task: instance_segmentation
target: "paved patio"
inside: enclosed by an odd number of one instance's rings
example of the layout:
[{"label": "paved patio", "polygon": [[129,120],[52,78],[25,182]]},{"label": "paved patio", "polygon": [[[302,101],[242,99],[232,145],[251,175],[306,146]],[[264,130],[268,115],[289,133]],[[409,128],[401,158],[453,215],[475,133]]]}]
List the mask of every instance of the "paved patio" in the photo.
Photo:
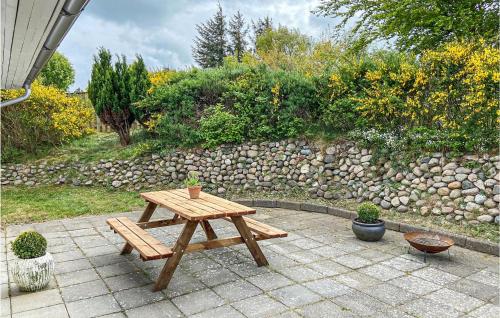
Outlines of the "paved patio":
[{"label": "paved patio", "polygon": [[[452,258],[450,262],[445,254],[428,257],[428,263],[423,263],[421,255],[407,254],[406,245],[401,233],[387,231],[383,241],[375,243],[362,242],[355,239],[350,229],[350,221],[329,215],[280,209],[258,209],[254,218],[288,231],[290,237],[259,242],[270,263],[269,267],[257,267],[244,245],[185,255],[168,288],[162,292],[151,292],[152,286],[165,260],[142,262],[135,252],[126,256],[118,255],[124,241],[106,226],[105,221],[108,215],[50,222],[28,226],[10,226],[2,233],[1,300],[1,317],[198,317],[404,317],[499,317],[499,258],[455,247],[451,251]],[[20,232],[28,228],[34,228],[45,235],[56,262],[55,276],[45,290],[34,293],[21,293],[8,276],[7,268],[14,255],[4,247]],[[176,239],[181,226],[149,230],[156,236],[171,245]],[[217,221],[212,224],[219,237],[237,234],[232,223]],[[198,229],[193,240],[205,240],[204,232]],[[141,212],[121,214],[136,219]],[[163,210],[155,217],[172,215]]]}]

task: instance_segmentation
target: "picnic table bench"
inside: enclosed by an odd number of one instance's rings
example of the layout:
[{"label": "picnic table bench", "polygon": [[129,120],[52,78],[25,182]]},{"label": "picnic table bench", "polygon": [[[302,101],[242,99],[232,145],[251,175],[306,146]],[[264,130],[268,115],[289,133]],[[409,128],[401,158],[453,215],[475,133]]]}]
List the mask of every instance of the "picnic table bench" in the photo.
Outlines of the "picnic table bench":
[{"label": "picnic table bench", "polygon": [[[166,258],[167,260],[154,286],[154,292],[167,287],[180,260],[185,253],[224,247],[240,244],[246,245],[258,266],[269,265],[256,241],[287,236],[287,232],[281,230],[244,216],[244,215],[255,214],[256,210],[234,202],[229,201],[201,191],[199,199],[190,199],[187,189],[175,189],[177,190],[160,191],[141,193],[141,195],[148,203],[146,208],[137,223],[126,217],[111,218],[106,221],[110,227],[126,241],[120,254],[129,254],[135,248],[143,261],[155,260]],[[145,230],[152,228],[170,226],[184,224],[184,228],[173,247],[168,247]],[[208,220],[222,219],[233,223],[241,236],[218,238]],[[150,220],[154,212],[158,206],[164,207],[175,214],[171,219]],[[189,243],[199,223],[205,234],[208,241]]]}]

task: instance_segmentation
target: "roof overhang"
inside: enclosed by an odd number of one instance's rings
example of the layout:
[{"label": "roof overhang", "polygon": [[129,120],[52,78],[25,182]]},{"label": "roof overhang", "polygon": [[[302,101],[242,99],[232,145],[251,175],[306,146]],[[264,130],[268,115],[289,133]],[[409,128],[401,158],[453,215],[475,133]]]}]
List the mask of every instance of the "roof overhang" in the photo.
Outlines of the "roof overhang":
[{"label": "roof overhang", "polygon": [[59,45],[64,37],[88,2],[90,0],[1,0],[1,49],[0,55],[1,63],[1,88],[7,89],[24,87],[28,88]]}]

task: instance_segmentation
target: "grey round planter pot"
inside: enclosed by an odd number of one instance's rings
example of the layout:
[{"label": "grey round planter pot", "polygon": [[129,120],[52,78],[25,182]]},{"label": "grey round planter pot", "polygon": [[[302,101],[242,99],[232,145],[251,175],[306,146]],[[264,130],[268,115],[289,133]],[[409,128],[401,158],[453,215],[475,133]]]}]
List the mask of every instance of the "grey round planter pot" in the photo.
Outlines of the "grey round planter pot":
[{"label": "grey round planter pot", "polygon": [[364,241],[376,241],[380,240],[383,236],[385,232],[385,223],[382,219],[377,223],[371,224],[359,222],[357,218],[352,221],[352,229],[357,238]]},{"label": "grey round planter pot", "polygon": [[50,279],[54,271],[54,261],[51,253],[47,253],[41,257],[29,259],[16,259],[13,263],[11,270],[14,282],[17,284],[22,291],[36,291],[41,289],[48,285]]}]

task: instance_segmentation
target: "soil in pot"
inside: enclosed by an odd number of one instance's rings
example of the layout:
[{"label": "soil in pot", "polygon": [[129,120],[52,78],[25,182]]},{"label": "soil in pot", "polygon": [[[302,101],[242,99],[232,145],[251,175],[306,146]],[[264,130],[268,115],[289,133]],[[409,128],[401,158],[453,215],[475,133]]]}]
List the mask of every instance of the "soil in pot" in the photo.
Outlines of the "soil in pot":
[{"label": "soil in pot", "polygon": [[357,238],[364,241],[377,241],[381,239],[385,233],[385,222],[379,219],[377,223],[366,223],[360,222],[357,218],[352,221],[352,229]]}]

